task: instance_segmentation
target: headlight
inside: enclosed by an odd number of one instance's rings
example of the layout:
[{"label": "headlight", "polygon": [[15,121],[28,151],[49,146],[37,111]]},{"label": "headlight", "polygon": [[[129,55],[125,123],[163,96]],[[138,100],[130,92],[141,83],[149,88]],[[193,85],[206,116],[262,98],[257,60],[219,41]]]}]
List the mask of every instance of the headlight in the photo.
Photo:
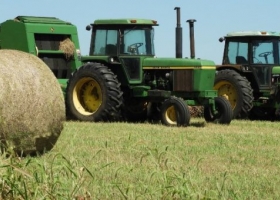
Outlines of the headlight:
[{"label": "headlight", "polygon": [[80,49],[76,49],[76,53],[79,61],[80,59],[81,61],[81,54]]}]

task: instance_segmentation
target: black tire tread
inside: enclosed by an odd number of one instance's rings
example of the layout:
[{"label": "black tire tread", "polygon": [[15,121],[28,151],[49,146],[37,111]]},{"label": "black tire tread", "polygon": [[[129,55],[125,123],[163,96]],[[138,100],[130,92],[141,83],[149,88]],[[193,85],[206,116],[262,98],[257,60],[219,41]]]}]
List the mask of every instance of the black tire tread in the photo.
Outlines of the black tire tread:
[{"label": "black tire tread", "polygon": [[[71,118],[83,121],[117,121],[120,117],[120,109],[123,102],[123,98],[122,97],[123,93],[120,88],[120,84],[115,74],[106,66],[102,64],[98,63],[87,63],[78,69],[73,72],[68,82],[66,90],[66,108],[67,114]],[[91,115],[84,116],[76,110],[73,104],[72,99],[72,91],[76,83],[81,77],[86,76],[90,76],[95,75],[101,78],[102,83],[103,81],[106,98],[105,104],[100,112],[97,112]]]},{"label": "black tire tread", "polygon": [[213,122],[221,124],[230,124],[233,115],[233,111],[230,104],[228,100],[227,100],[223,97],[216,97],[215,100],[215,106],[218,112],[217,116],[213,114],[213,111],[209,105],[205,106],[204,111],[204,117],[207,122]]},{"label": "black tire tread", "polygon": [[170,98],[165,100],[162,105],[161,108],[161,119],[162,123],[166,125],[171,125],[167,123],[164,116],[165,114],[165,110],[172,105],[176,106],[174,107],[180,112],[178,112],[179,114],[177,118],[177,126],[188,126],[190,121],[191,115],[189,109],[187,105],[184,101],[183,99],[175,97],[176,96],[171,96]]},{"label": "black tire tread", "polygon": [[236,106],[234,110],[233,111],[233,118],[246,118],[248,115],[253,106],[253,101],[254,99],[253,94],[253,90],[250,83],[247,79],[247,78],[242,76],[242,75],[235,71],[230,69],[223,69],[225,70],[220,70],[217,74],[215,80],[215,84],[216,84],[220,81],[224,80],[230,82],[235,88],[237,90],[238,96],[241,100],[238,101]]}]

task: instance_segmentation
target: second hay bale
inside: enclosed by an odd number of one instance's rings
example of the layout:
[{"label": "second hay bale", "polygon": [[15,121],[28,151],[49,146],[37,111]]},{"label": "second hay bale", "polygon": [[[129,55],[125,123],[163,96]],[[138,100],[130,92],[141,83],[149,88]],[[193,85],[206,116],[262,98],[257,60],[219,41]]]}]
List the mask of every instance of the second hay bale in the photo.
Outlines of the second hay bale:
[{"label": "second hay bale", "polygon": [[60,42],[59,46],[59,50],[63,51],[65,55],[66,59],[69,59],[74,55],[75,51],[76,47],[75,49],[75,44],[68,38],[66,38],[66,39]]},{"label": "second hay bale", "polygon": [[52,149],[63,129],[63,123],[65,120],[65,107],[63,94],[58,82],[54,75],[47,65],[36,56],[16,50],[0,50],[0,88],[0,135],[1,143],[19,153],[27,154],[35,152],[41,152]]}]

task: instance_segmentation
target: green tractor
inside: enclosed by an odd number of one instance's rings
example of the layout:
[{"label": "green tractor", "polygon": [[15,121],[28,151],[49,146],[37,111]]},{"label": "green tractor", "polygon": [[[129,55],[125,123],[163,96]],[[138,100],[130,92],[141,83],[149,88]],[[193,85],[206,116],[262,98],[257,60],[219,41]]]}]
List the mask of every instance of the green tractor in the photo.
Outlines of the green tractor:
[{"label": "green tractor", "polygon": [[54,17],[19,16],[14,19],[7,20],[0,24],[0,49],[14,49],[30,53],[39,57],[49,66],[61,85],[64,92],[65,90],[67,82],[71,75],[72,71],[73,71],[82,65],[80,58],[79,40],[78,39],[77,28],[72,24]]},{"label": "green tractor", "polygon": [[217,66],[217,76],[216,74],[214,89],[218,90],[219,96],[223,96],[229,100],[233,110],[233,118],[248,118],[254,120],[277,120],[280,100],[280,95],[279,91],[280,87],[279,77],[280,73],[280,56],[279,52],[280,46],[280,33],[275,32],[257,31],[248,31],[246,32],[233,32],[228,34],[224,37],[220,38],[220,42],[225,41],[224,51],[222,65]]},{"label": "green tractor", "polygon": [[154,36],[154,27],[158,25],[157,21],[148,19],[99,19],[87,26],[87,30],[91,30],[92,32],[89,55],[80,57],[83,65],[75,70],[69,79],[66,90],[66,106],[68,114],[71,118],[83,121],[112,121],[116,120],[135,121],[144,121],[152,118],[160,120],[165,125],[185,126],[189,124],[190,116],[189,106],[204,106],[204,117],[206,121],[224,124],[229,124],[232,119],[232,110],[228,101],[222,97],[218,97],[217,91],[213,90],[216,68],[214,61],[207,60],[195,59],[194,52],[193,20],[189,20],[192,55],[190,59],[182,58],[182,30],[180,24],[180,9],[176,7],[177,13],[176,42],[176,58],[159,58],[155,57]]}]

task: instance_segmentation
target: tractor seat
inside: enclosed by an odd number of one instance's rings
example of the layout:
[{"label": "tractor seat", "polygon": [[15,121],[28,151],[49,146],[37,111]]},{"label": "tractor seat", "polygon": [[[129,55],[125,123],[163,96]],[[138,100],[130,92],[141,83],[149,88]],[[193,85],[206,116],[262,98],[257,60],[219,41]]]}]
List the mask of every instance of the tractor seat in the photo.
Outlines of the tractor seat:
[{"label": "tractor seat", "polygon": [[248,64],[248,62],[245,57],[241,56],[236,56],[236,64]]},{"label": "tractor seat", "polygon": [[106,47],[106,55],[116,55],[117,53],[117,49],[116,45],[111,44],[107,44]]}]

